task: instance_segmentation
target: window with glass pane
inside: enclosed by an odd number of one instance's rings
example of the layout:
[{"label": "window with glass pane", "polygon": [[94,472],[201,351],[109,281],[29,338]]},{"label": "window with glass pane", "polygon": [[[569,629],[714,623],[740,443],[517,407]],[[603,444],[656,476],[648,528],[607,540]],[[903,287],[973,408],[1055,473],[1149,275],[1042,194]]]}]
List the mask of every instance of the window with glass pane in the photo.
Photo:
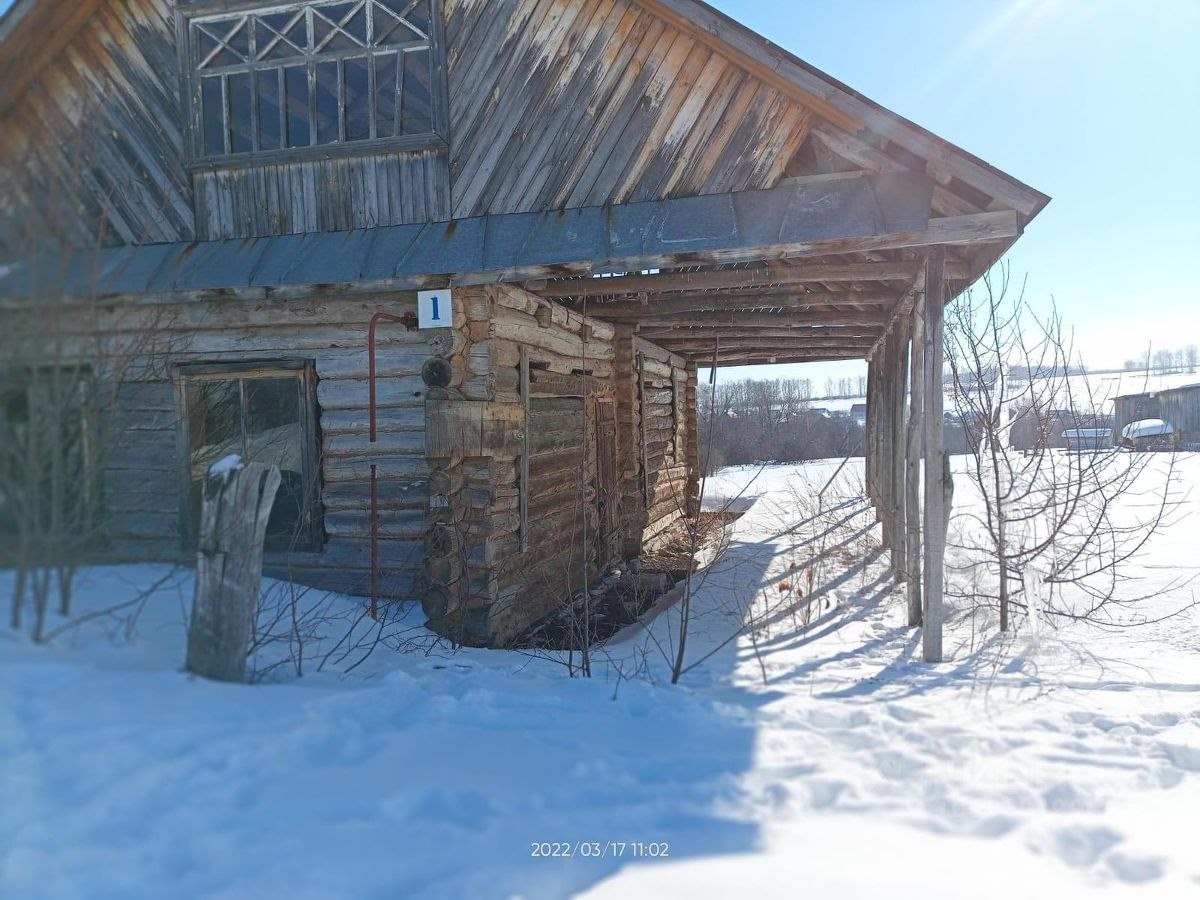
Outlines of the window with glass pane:
[{"label": "window with glass pane", "polygon": [[309,366],[280,370],[208,367],[198,371],[184,371],[182,379],[187,428],[190,534],[197,534],[205,475],[213,463],[233,453],[248,461],[256,461],[279,466],[281,479],[267,527],[267,547],[274,550],[310,549],[318,537],[315,516],[317,485],[313,472],[314,416]]},{"label": "window with glass pane", "polygon": [[208,159],[300,148],[435,134],[433,91],[433,0],[357,0],[353,2],[326,2],[302,3],[280,10],[192,17],[187,24],[194,76],[194,101],[197,105],[197,156]]}]

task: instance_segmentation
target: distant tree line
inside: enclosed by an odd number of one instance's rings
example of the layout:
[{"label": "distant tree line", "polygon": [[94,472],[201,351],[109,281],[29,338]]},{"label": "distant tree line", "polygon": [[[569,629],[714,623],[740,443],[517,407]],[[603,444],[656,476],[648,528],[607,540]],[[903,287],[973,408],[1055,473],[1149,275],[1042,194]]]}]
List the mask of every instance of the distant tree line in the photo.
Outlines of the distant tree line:
[{"label": "distant tree line", "polygon": [[[711,441],[710,468],[764,462],[788,462],[863,454],[863,428],[847,413],[818,412],[814,407],[811,381],[806,379],[748,380],[717,384],[714,401],[707,390],[700,390],[701,442]],[[856,379],[841,379],[853,387]]]},{"label": "distant tree line", "polygon": [[1150,371],[1164,373],[1195,373],[1200,362],[1200,350],[1195,343],[1175,350],[1164,349],[1155,351],[1148,350],[1139,356],[1125,361],[1124,369],[1128,371]]}]

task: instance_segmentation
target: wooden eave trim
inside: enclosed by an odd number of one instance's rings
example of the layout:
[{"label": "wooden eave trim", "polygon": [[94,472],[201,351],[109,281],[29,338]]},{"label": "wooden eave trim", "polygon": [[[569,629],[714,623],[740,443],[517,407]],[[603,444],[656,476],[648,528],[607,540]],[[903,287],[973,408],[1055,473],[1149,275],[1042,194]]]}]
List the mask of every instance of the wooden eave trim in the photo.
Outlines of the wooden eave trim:
[{"label": "wooden eave trim", "polygon": [[808,108],[827,121],[853,135],[865,129],[874,134],[893,141],[927,160],[934,169],[959,178],[1030,219],[1049,203],[1049,197],[903,117],[875,103],[700,0],[636,0],[641,5],[759,79]]}]

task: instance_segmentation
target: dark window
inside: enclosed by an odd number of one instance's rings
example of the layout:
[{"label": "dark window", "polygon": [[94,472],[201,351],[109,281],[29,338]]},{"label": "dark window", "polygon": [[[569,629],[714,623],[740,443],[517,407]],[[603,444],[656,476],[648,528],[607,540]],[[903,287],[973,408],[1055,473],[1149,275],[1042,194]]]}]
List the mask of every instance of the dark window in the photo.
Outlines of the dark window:
[{"label": "dark window", "polygon": [[197,108],[197,154],[206,159],[292,148],[319,147],[385,138],[435,135],[433,0],[361,0],[334,2],[313,0],[290,10],[196,15],[187,22]]},{"label": "dark window", "polygon": [[59,547],[47,546],[49,552],[65,550],[62,539],[89,541],[94,535],[99,503],[96,475],[95,440],[92,373],[87,367],[40,367],[20,371],[0,389],[0,534],[24,533],[37,541],[59,542]]},{"label": "dark window", "polygon": [[278,465],[282,477],[268,524],[266,546],[269,550],[312,550],[319,541],[319,486],[316,470],[315,406],[311,364],[287,361],[274,366],[228,365],[185,367],[180,371],[186,426],[189,533],[194,538],[197,532],[204,479],[212,464],[233,453],[245,460]]}]

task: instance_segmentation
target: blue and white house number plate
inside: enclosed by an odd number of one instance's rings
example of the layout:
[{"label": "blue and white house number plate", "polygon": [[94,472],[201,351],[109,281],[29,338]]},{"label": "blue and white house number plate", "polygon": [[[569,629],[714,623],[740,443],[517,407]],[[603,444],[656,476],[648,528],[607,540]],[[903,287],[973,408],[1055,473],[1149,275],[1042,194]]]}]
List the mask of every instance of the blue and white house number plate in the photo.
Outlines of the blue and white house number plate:
[{"label": "blue and white house number plate", "polygon": [[420,329],[451,327],[453,322],[453,296],[450,288],[418,292],[418,324]]}]

